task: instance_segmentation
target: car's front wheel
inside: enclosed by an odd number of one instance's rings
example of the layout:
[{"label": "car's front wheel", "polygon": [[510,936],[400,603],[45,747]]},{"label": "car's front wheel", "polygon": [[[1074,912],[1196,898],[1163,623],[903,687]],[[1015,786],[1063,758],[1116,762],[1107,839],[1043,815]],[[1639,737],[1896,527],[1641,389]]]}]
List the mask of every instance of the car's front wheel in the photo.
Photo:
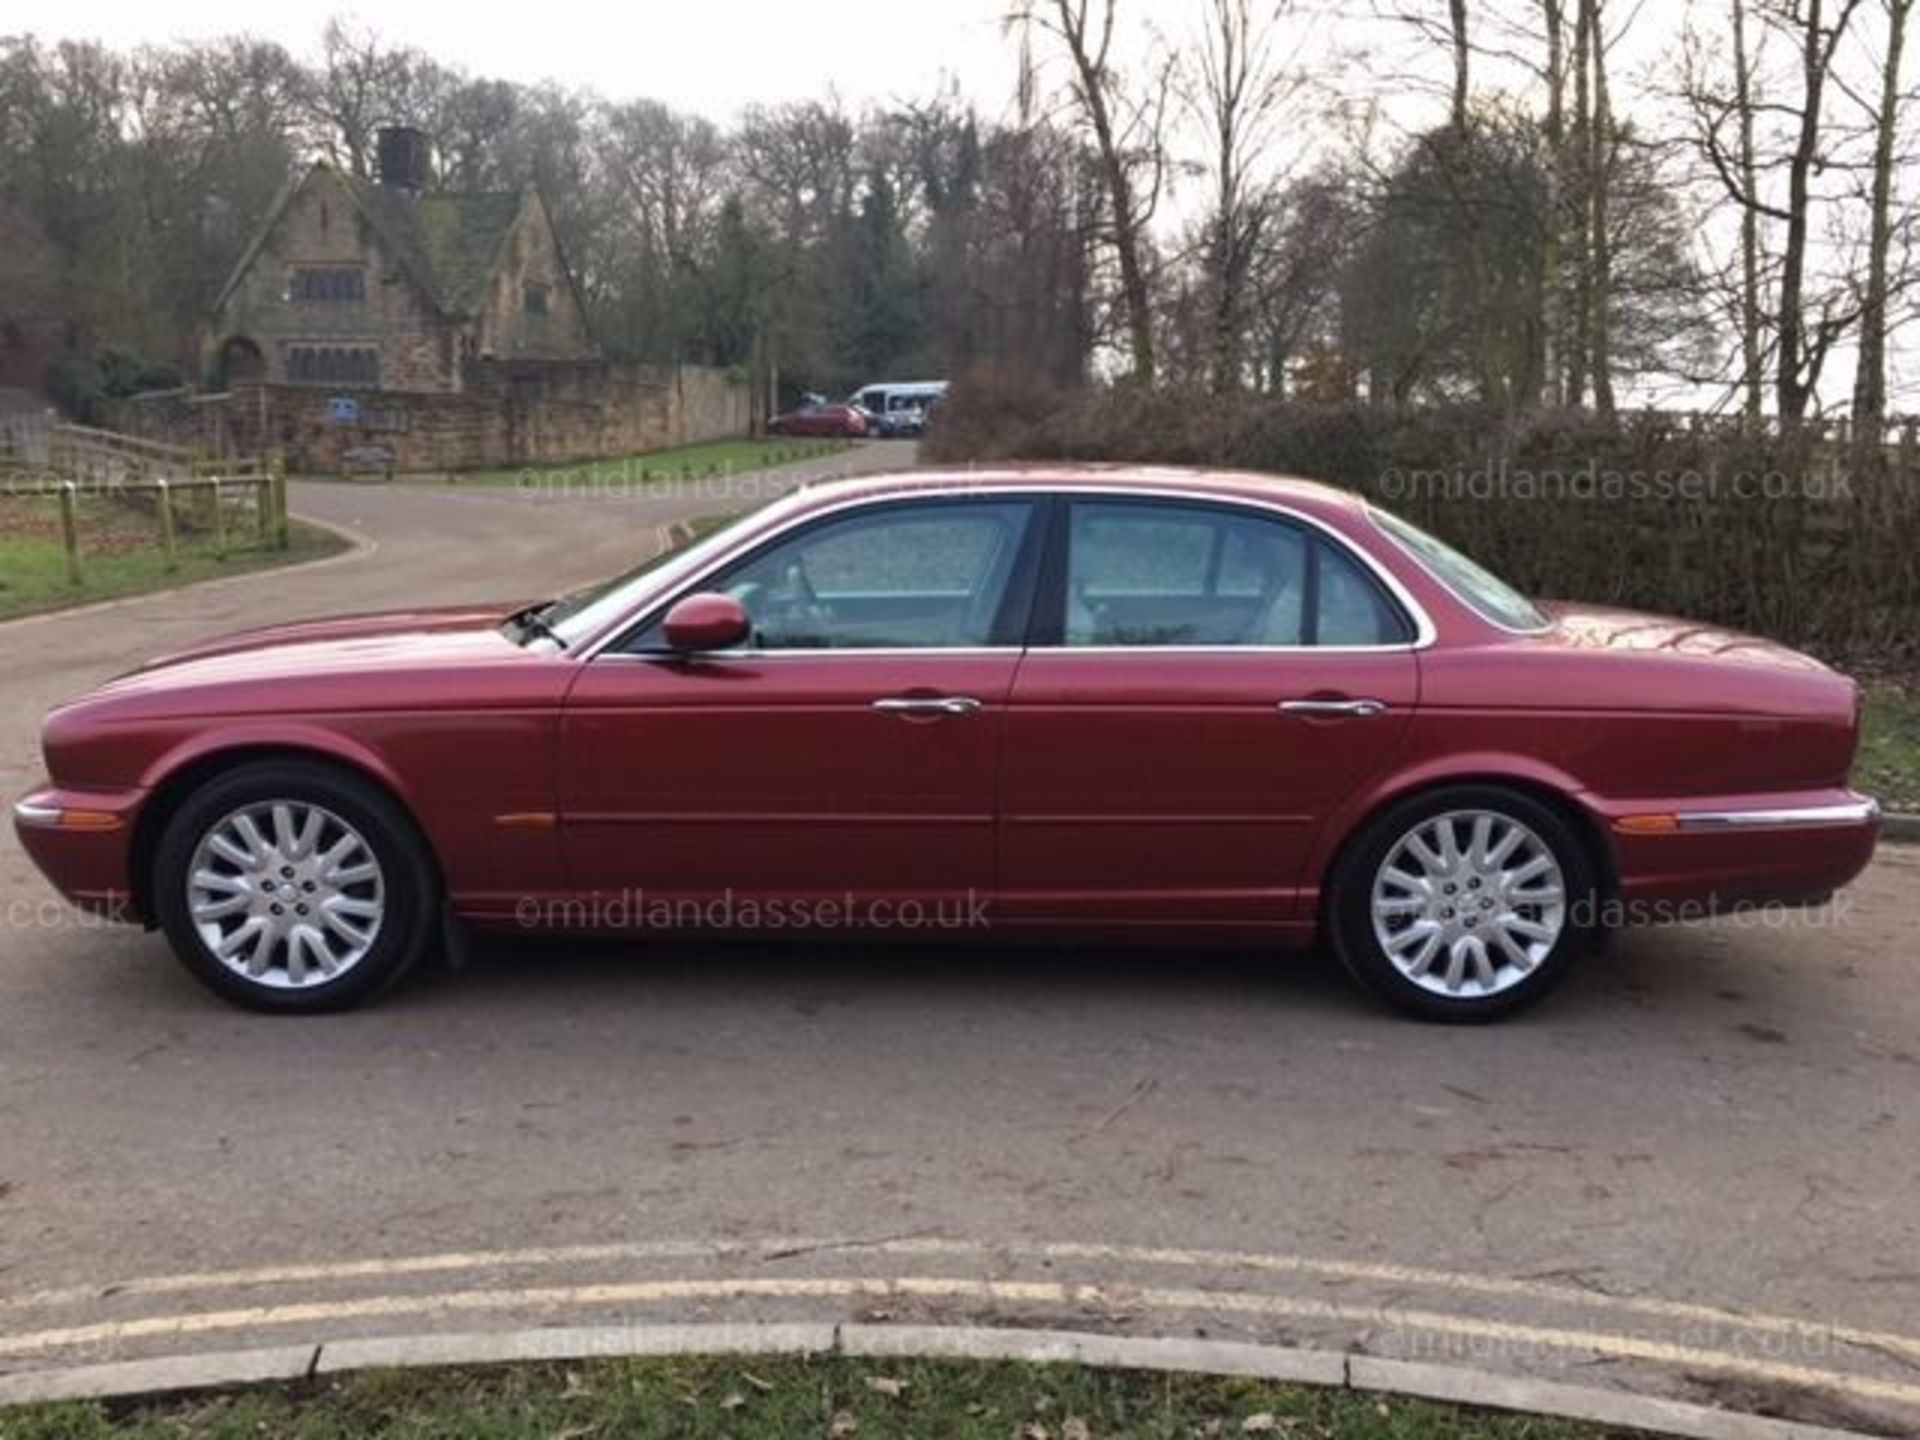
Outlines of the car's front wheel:
[{"label": "car's front wheel", "polygon": [[1595,870],[1579,837],[1557,811],[1528,795],[1500,787],[1462,785],[1414,797],[1377,816],[1348,850],[1336,872],[1330,904],[1331,936],[1344,963],[1365,985],[1401,1009],[1423,1017],[1459,1021],[1490,1020],[1532,1004],[1559,983],[1588,941]]},{"label": "car's front wheel", "polygon": [[424,846],[407,815],[383,792],[355,776],[316,762],[274,760],[245,764],[217,776],[192,793],[171,817],[157,846],[153,882],[157,916],[175,952],[190,972],[221,996],[252,1009],[283,1013],[311,1013],[349,1008],[396,980],[417,958],[427,938],[436,885]]}]

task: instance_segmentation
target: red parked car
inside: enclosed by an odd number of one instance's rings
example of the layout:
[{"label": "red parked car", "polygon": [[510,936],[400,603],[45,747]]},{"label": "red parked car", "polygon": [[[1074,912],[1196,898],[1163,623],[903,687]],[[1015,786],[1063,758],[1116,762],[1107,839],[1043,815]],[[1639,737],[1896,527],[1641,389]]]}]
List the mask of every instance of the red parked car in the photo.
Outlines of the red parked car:
[{"label": "red parked car", "polygon": [[51,781],[15,807],[25,846],[65,895],[161,927],[188,968],[222,995],[266,1010],[313,1011],[362,1000],[402,973],[447,926],[812,932],[829,926],[948,934],[1306,944],[1323,935],[1357,977],[1403,1009],[1438,1018],[1485,1019],[1540,997],[1604,927],[1745,902],[1812,902],[1854,878],[1873,852],[1877,806],[1848,787],[1861,701],[1851,680],[1767,641],[1625,611],[1533,602],[1433,538],[1343,491],[1259,475],[1036,469],[850,480],[811,487],[625,576],[542,606],[409,612],[299,624],[228,638],[153,663],[51,713],[43,742]]},{"label": "red parked car", "polygon": [[864,438],[870,432],[867,417],[858,407],[845,403],[804,407],[778,415],[767,423],[768,433],[776,435],[845,438]]}]

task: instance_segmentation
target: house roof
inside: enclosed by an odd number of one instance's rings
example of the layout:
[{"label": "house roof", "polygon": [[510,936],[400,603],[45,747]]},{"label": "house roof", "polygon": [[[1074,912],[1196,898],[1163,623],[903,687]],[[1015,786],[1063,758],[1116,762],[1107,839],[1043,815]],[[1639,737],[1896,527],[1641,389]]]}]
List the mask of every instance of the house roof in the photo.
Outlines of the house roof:
[{"label": "house roof", "polygon": [[528,198],[523,191],[408,194],[346,173],[321,160],[282,191],[222,289],[212,308],[220,309],[249,270],[293,199],[319,174],[330,175],[343,187],[418,288],[445,315],[469,315],[478,307],[498,263],[506,241]]},{"label": "house roof", "polygon": [[523,207],[524,195],[519,191],[409,194],[357,178],[341,176],[369,219],[422,289],[444,314],[469,314],[480,305],[507,238]]}]

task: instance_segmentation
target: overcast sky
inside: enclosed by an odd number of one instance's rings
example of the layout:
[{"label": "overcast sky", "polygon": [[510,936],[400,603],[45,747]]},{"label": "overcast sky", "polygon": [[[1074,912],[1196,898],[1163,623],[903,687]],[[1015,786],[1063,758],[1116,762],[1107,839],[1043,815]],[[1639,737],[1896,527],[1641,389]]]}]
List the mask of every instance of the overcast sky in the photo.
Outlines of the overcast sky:
[{"label": "overcast sky", "polygon": [[613,99],[652,97],[725,121],[749,102],[814,97],[832,85],[851,103],[927,93],[947,74],[991,111],[1011,94],[1014,49],[1000,31],[1005,0],[890,0],[874,6],[784,0],[630,0],[626,4],[571,0],[505,5],[406,0],[375,6],[327,0],[192,0],[176,5],[135,4],[127,0],[63,0],[29,10],[14,7],[0,29],[28,28],[45,38],[93,38],[117,47],[247,33],[279,41],[296,54],[314,53],[327,20],[336,13],[369,26],[389,41],[411,44],[478,74],[527,82],[551,79],[596,90]]}]

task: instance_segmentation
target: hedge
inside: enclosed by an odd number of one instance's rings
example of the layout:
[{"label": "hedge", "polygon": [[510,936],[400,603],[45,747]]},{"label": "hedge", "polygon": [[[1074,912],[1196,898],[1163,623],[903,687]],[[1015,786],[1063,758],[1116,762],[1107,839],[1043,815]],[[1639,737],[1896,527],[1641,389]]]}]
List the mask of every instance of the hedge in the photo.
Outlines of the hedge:
[{"label": "hedge", "polygon": [[1316,405],[1115,386],[1060,394],[1002,393],[974,384],[950,395],[925,446],[930,459],[948,462],[1088,460],[1235,468],[1314,478],[1358,492],[1436,532],[1533,594],[1682,615],[1777,638],[1840,660],[1902,663],[1920,653],[1920,455],[1910,441],[1857,453],[1812,428],[1790,435],[1748,433],[1737,421],[1639,412],[1608,420],[1579,411],[1507,412],[1473,406]]}]

